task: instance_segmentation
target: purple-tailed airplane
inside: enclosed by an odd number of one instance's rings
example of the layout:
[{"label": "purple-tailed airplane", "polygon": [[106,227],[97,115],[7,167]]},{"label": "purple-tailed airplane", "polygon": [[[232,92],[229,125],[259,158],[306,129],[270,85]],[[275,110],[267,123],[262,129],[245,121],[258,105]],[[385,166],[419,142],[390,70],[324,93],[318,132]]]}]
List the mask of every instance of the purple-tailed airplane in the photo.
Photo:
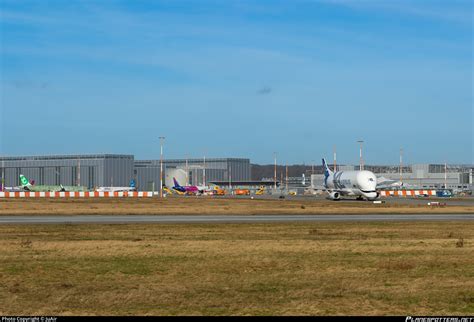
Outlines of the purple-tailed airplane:
[{"label": "purple-tailed airplane", "polygon": [[204,193],[204,192],[207,188],[208,187],[202,186],[193,186],[195,185],[189,186],[181,186],[176,179],[176,178],[173,177],[174,185],[172,188],[173,189],[180,192],[185,193],[189,192],[194,193]]}]

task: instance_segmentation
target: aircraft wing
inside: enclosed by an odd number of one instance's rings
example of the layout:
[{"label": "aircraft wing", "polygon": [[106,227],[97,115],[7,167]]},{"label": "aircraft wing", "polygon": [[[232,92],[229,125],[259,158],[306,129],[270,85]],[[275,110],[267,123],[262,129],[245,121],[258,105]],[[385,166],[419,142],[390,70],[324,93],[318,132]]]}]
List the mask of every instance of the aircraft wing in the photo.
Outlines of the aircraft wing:
[{"label": "aircraft wing", "polygon": [[386,178],[384,177],[378,177],[377,180],[377,184],[376,188],[378,189],[397,188],[403,187],[403,183],[400,181],[395,180]]}]

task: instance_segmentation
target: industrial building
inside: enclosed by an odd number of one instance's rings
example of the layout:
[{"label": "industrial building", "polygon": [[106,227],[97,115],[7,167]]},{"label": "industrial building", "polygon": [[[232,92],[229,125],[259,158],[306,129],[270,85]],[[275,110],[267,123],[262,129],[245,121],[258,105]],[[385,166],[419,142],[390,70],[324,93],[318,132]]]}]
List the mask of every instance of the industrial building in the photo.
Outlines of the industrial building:
[{"label": "industrial building", "polygon": [[[37,185],[81,185],[90,189],[101,186],[128,186],[131,179],[135,179],[137,190],[159,191],[160,179],[160,160],[135,160],[133,155],[105,154],[88,154],[86,155],[67,155],[33,156],[0,157],[0,174],[3,178],[4,186],[10,187],[19,185],[19,175],[23,174]],[[168,186],[172,185],[172,176],[166,176],[167,170],[178,169],[184,170],[187,175],[185,182],[180,178],[180,184],[200,185],[214,181],[225,181],[229,180],[241,181],[250,180],[250,160],[242,158],[204,158],[202,159],[173,159],[163,160],[163,178]]]},{"label": "industrial building", "polygon": [[[374,172],[379,181],[385,179],[398,181],[403,183],[403,187],[408,188],[438,189],[443,188],[451,189],[455,192],[470,191],[474,190],[473,177],[474,165],[415,164],[414,164],[410,166],[404,166],[400,172],[400,166],[365,166],[364,169]],[[311,175],[311,188],[320,190],[324,177],[323,173]],[[359,170],[359,166],[352,166],[344,165],[337,168],[338,171],[346,171]]]},{"label": "industrial building", "polygon": [[[167,175],[166,172],[172,169],[181,169],[185,171],[185,182],[180,182],[181,185],[204,185],[214,181],[245,181],[250,180],[251,173],[250,168],[250,159],[240,158],[202,158],[198,159],[169,159],[163,160],[164,176],[165,183],[168,187],[172,185],[172,176]],[[151,190],[159,188],[160,168],[160,160],[136,160],[134,163],[134,173],[139,190]]]},{"label": "industrial building", "polygon": [[5,186],[19,186],[19,175],[22,174],[35,183],[39,185],[75,185],[84,186],[90,189],[99,186],[128,186],[132,175],[133,163],[134,159],[133,155],[101,154],[92,154],[88,155],[62,155],[38,156],[0,157],[1,174],[3,178]]}]

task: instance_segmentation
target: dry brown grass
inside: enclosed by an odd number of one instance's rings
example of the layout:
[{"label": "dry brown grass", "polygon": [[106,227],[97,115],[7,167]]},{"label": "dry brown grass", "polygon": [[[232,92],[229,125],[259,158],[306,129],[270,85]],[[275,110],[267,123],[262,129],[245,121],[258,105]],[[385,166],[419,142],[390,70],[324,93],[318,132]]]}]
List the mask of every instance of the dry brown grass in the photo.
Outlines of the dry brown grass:
[{"label": "dry brown grass", "polygon": [[[411,222],[407,223],[342,223],[203,225],[74,225],[0,226],[0,315],[56,315],[81,314],[132,315],[314,315],[350,314],[472,315],[474,311],[474,222]],[[459,238],[463,238],[463,247],[455,247]]]},{"label": "dry brown grass", "polygon": [[30,215],[34,214],[63,215],[96,214],[144,215],[159,214],[206,215],[210,214],[233,215],[286,214],[334,214],[341,213],[348,214],[371,213],[399,213],[403,214],[414,213],[474,213],[474,204],[467,206],[448,206],[441,208],[431,208],[423,204],[418,205],[389,203],[381,204],[375,204],[368,202],[337,202],[319,199],[297,200],[264,200],[212,198],[202,198],[191,197],[187,198],[167,198],[162,201],[158,198],[134,199],[130,198],[119,199],[0,199],[0,215]]}]

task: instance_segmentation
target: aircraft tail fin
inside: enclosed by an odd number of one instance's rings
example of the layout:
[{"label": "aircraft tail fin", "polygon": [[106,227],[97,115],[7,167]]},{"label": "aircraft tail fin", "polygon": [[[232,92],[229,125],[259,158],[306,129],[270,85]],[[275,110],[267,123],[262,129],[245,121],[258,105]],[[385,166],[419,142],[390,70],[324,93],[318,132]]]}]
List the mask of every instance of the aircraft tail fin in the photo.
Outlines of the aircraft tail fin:
[{"label": "aircraft tail fin", "polygon": [[24,175],[20,174],[20,182],[22,187],[27,187],[31,186],[31,183],[29,181]]},{"label": "aircraft tail fin", "polygon": [[174,176],[173,179],[175,187],[180,187],[180,186],[178,182]]},{"label": "aircraft tail fin", "polygon": [[334,171],[330,170],[330,169],[325,159],[323,157],[322,162],[323,166],[325,170],[326,172],[326,170],[331,173]]},{"label": "aircraft tail fin", "polygon": [[324,173],[325,177],[327,177],[334,172],[329,168],[329,167],[325,159],[323,157],[322,162],[324,169]]},{"label": "aircraft tail fin", "polygon": [[322,162],[324,170],[324,185],[327,189],[328,183],[327,183],[329,176],[334,172],[332,171],[331,171],[325,159],[323,157]]}]

